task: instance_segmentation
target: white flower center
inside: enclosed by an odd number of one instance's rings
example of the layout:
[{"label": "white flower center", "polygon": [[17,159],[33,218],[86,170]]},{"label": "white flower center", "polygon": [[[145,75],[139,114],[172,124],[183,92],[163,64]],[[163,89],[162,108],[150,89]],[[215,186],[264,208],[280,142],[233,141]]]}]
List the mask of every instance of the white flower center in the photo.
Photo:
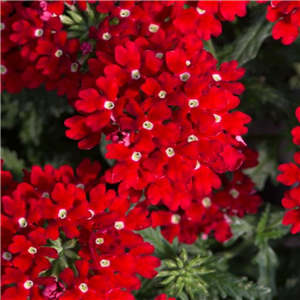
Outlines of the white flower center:
[{"label": "white flower center", "polygon": [[194,108],[198,106],[199,106],[199,101],[196,99],[191,99],[190,101],[189,99],[189,104],[188,104],[190,108]]},{"label": "white flower center", "polygon": [[191,75],[187,72],[180,74],[180,80],[184,82],[188,81]]},{"label": "white flower center", "polygon": [[202,15],[206,13],[206,10],[203,10],[198,7],[196,9],[199,14]]},{"label": "white flower center", "polygon": [[138,161],[141,159],[142,155],[140,152],[133,152],[132,156],[131,157],[132,160],[137,162]]},{"label": "white flower center", "polygon": [[174,224],[179,224],[181,219],[181,216],[178,214],[173,214],[171,218],[171,223]]},{"label": "white flower center", "polygon": [[197,160],[196,165],[194,169],[195,170],[199,169],[201,166],[200,162],[198,161]]},{"label": "white flower center", "polygon": [[10,261],[12,258],[12,254],[9,252],[3,252],[2,257],[4,260]]},{"label": "white flower center", "polygon": [[55,52],[55,56],[59,58],[60,57],[62,56],[63,52],[62,50],[58,50]]},{"label": "white flower center", "polygon": [[221,122],[222,118],[220,115],[214,114],[213,113],[215,120],[216,124],[217,123]]},{"label": "white flower center", "polygon": [[40,37],[43,36],[44,31],[42,30],[44,29],[36,29],[34,33],[34,34],[36,37]]},{"label": "white flower center", "polygon": [[231,189],[230,191],[229,189],[229,194],[235,199],[237,199],[239,197],[240,193],[235,189]]},{"label": "white flower center", "polygon": [[175,152],[173,148],[170,147],[165,150],[165,151],[168,157],[173,157],[175,154]]},{"label": "white flower center", "polygon": [[190,60],[186,60],[186,66],[190,66],[191,65],[191,61]]},{"label": "white flower center", "polygon": [[143,126],[143,128],[148,130],[152,130],[154,126],[153,123],[149,122],[150,121],[145,121],[142,126]]},{"label": "white flower center", "polygon": [[80,188],[80,189],[84,190],[85,186],[84,184],[80,183],[76,185],[76,188]]},{"label": "white flower center", "polygon": [[61,219],[65,219],[67,217],[67,213],[66,209],[60,209],[58,215],[59,218]]},{"label": "white flower center", "polygon": [[28,250],[29,253],[32,254],[36,254],[37,253],[37,249],[34,247],[30,247]]},{"label": "white flower center", "polygon": [[159,26],[155,24],[150,24],[148,28],[151,33],[155,33],[159,30]]},{"label": "white flower center", "polygon": [[161,90],[158,94],[159,98],[163,99],[164,98],[166,97],[167,93],[166,91]]},{"label": "white flower center", "polygon": [[34,284],[33,281],[29,280],[27,280],[24,284],[24,288],[26,289],[30,289]]},{"label": "white flower center", "polygon": [[209,208],[211,205],[211,199],[208,197],[204,197],[202,201],[202,203],[205,208]]},{"label": "white flower center", "polygon": [[110,261],[105,259],[102,259],[100,262],[101,267],[106,267],[110,266]]},{"label": "white flower center", "polygon": [[213,74],[212,77],[214,80],[214,81],[218,82],[222,80],[222,77],[218,74]]},{"label": "white flower center", "polygon": [[3,75],[7,73],[7,68],[3,65],[1,65],[0,68],[0,73]]},{"label": "white flower center", "polygon": [[157,53],[156,53],[155,57],[161,59],[163,58],[164,54],[160,52],[159,52]]},{"label": "white flower center", "polygon": [[78,63],[75,62],[71,64],[71,72],[75,73],[78,69],[78,65],[79,67]]},{"label": "white flower center", "polygon": [[5,24],[1,22],[0,25],[0,29],[3,30],[5,29]]},{"label": "white flower center", "polygon": [[105,101],[104,105],[104,109],[105,108],[109,110],[112,110],[115,106],[113,102],[111,101]]},{"label": "white flower center", "polygon": [[121,17],[124,18],[130,16],[130,11],[126,9],[121,9],[120,14]]},{"label": "white flower center", "polygon": [[137,70],[133,70],[131,73],[131,75],[132,79],[137,80],[141,77],[141,75],[139,71],[140,70],[135,69]]},{"label": "white flower center", "polygon": [[107,32],[103,34],[102,37],[103,40],[107,40],[106,41],[111,39],[111,34]]},{"label": "white flower center", "polygon": [[20,227],[23,228],[27,227],[28,223],[26,219],[22,217],[22,219],[21,217],[18,221]]},{"label": "white flower center", "polygon": [[104,239],[102,238],[97,238],[95,241],[96,244],[99,245],[103,244],[104,243]]},{"label": "white flower center", "polygon": [[79,286],[79,288],[82,293],[86,293],[88,291],[88,287],[86,283],[81,283]]},{"label": "white flower center", "polygon": [[115,222],[114,227],[118,230],[120,230],[124,228],[125,227],[124,222],[120,221],[116,221],[118,222]]},{"label": "white flower center", "polygon": [[48,192],[44,192],[42,195],[43,198],[50,198],[50,196]]},{"label": "white flower center", "polygon": [[96,213],[92,210],[87,210],[89,211],[91,215],[88,219],[89,220],[93,218],[95,214]]},{"label": "white flower center", "polygon": [[198,141],[199,139],[198,140],[197,136],[193,135],[190,135],[188,138],[188,142]]}]

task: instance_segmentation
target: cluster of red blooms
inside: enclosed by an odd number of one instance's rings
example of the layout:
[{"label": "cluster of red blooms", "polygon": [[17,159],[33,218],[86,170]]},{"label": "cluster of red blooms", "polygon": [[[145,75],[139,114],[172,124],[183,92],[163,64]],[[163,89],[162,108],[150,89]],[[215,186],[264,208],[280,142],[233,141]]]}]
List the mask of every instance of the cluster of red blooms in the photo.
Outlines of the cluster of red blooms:
[{"label": "cluster of red blooms", "polygon": [[[283,173],[277,176],[277,180],[282,183],[288,186],[295,186],[290,190],[286,191],[284,197],[282,201],[282,205],[287,209],[290,209],[286,213],[283,219],[283,225],[292,225],[291,229],[291,233],[295,234],[300,232],[300,166],[300,151],[294,154],[294,160],[296,163],[288,163],[280,165],[278,169]],[[300,146],[300,126],[297,126],[292,130],[293,142],[295,145]],[[300,122],[300,107],[298,107],[296,111],[296,116],[298,121]]]},{"label": "cluster of red blooms", "polygon": [[[43,84],[47,90],[57,90],[59,95],[67,95],[69,99],[76,98],[82,86],[93,77],[103,75],[103,67],[113,62],[105,56],[98,59],[96,64],[94,60],[89,60],[97,51],[101,56],[105,52],[111,53],[117,44],[124,44],[131,37],[144,36],[150,29],[152,33],[160,28],[174,33],[164,32],[170,38],[165,40],[161,36],[151,41],[153,50],[164,52],[170,48],[174,39],[180,40],[179,32],[188,35],[188,39],[199,49],[199,39],[209,40],[212,35],[216,37],[220,35],[222,31],[221,21],[234,21],[236,16],[246,16],[246,6],[251,1],[230,1],[226,0],[212,1],[201,0],[197,1],[122,1],[116,7],[117,1],[69,1],[1,1],[1,46],[2,59],[1,64],[2,88],[12,93],[18,92],[25,87],[33,89]],[[274,27],[273,34],[274,38],[278,39],[282,37],[282,43],[288,44],[294,41],[298,35],[300,14],[299,1],[271,1],[268,11],[267,18],[273,22],[280,19]],[[86,22],[84,29],[90,33],[72,35],[64,25],[69,23],[70,18],[65,16],[66,8],[83,14],[94,19]],[[82,22],[84,18],[77,15],[76,20]],[[76,28],[83,26],[70,23]],[[163,47],[162,42],[170,44]],[[87,63],[90,70],[85,70]],[[99,20],[103,21],[99,27]]]},{"label": "cluster of red blooms", "polygon": [[244,174],[243,170],[257,165],[257,153],[247,148],[243,151],[246,158],[240,169],[234,172],[231,179],[225,176],[222,177],[222,181],[223,189],[215,193],[211,193],[192,202],[188,209],[174,212],[163,210],[154,211],[151,213],[152,227],[162,226],[162,233],[167,240],[171,242],[177,235],[180,242],[191,244],[195,241],[201,233],[204,240],[213,230],[215,239],[221,242],[227,241],[232,235],[230,227],[231,220],[230,217],[233,216],[243,217],[245,213],[257,213],[257,210],[262,201],[255,191],[254,184],[249,177]]},{"label": "cluster of red blooms", "polygon": [[[295,41],[299,34],[300,24],[300,1],[272,0],[267,9],[267,13],[266,17],[268,21],[273,22],[277,22],[273,28],[272,34],[274,39],[280,39],[284,45],[288,45]],[[257,2],[262,3],[269,2],[269,0],[257,0]]]},{"label": "cluster of red blooms", "polygon": [[[111,143],[107,147],[106,158],[116,160],[115,165],[105,173],[106,181],[113,184],[119,183],[118,192],[122,197],[130,197],[130,201],[138,202],[143,192],[149,204],[165,206],[175,214],[174,221],[178,223],[177,210],[195,211],[198,204],[202,207],[203,199],[211,196],[213,188],[220,189],[222,182],[217,174],[238,169],[243,162],[244,156],[241,150],[244,145],[241,135],[247,133],[246,123],[250,122],[250,117],[239,111],[231,111],[238,106],[240,101],[237,96],[244,91],[243,84],[234,82],[244,76],[244,69],[237,68],[237,62],[223,63],[217,70],[215,60],[211,54],[204,50],[196,26],[188,26],[181,20],[186,10],[181,2],[177,2],[172,6],[167,2],[144,2],[139,6],[134,5],[116,8],[111,2],[103,2],[96,8],[103,13],[108,13],[111,18],[121,15],[122,20],[117,24],[111,24],[110,19],[100,24],[96,33],[98,46],[97,59],[93,58],[88,61],[91,71],[97,67],[97,72],[84,81],[78,99],[74,101],[74,106],[80,114],[66,120],[67,136],[79,141],[79,148],[89,149],[98,144],[103,132]],[[224,212],[217,213],[221,206],[211,206],[209,216],[205,224],[205,232],[225,227]],[[219,241],[228,240],[230,230],[228,225],[227,230],[217,235]],[[191,238],[187,235],[185,241],[192,242],[196,233],[202,230],[198,223],[198,228]],[[135,19],[136,13],[146,17]],[[239,214],[238,210],[232,209],[232,214]],[[202,217],[200,213],[196,218],[198,222]],[[197,11],[197,18],[203,16]],[[171,14],[171,20],[166,19]]]},{"label": "cluster of red blooms", "polygon": [[[42,169],[36,166],[26,173],[22,183],[14,182],[9,172],[2,172],[2,233],[3,299],[102,299],[135,299],[130,292],[140,287],[140,277],[152,278],[157,274],[155,270],[161,263],[152,255],[154,248],[135,232],[151,226],[161,226],[163,235],[171,242],[177,235],[180,242],[193,243],[200,233],[203,239],[212,232],[218,241],[223,242],[231,237],[230,216],[243,217],[245,213],[255,213],[262,200],[254,193],[254,184],[241,170],[257,165],[257,155],[247,148],[241,136],[248,132],[245,126],[252,119],[236,109],[241,101],[236,97],[244,92],[244,86],[236,81],[243,77],[245,70],[238,67],[237,61],[223,63],[218,69],[216,59],[204,49],[202,41],[221,34],[221,21],[233,21],[236,16],[245,16],[248,1],[199,1],[25,1],[3,2],[1,7],[2,53],[1,71],[3,88],[12,93],[25,88],[36,88],[44,83],[46,90],[57,89],[59,95],[66,95],[79,114],[65,121],[67,137],[79,141],[78,148],[89,149],[99,144],[102,133],[108,141],[106,159],[116,159],[115,165],[99,178],[100,165],[84,160],[75,172],[67,165],[56,169],[49,165]],[[300,14],[293,5],[286,7],[279,1],[273,1],[268,14],[277,19],[283,17],[275,26],[281,28],[275,37],[283,37],[283,43],[290,43],[295,35],[282,29],[282,23],[294,24],[294,14]],[[106,183],[118,184],[117,193],[113,190],[106,190]],[[291,202],[299,193],[299,188],[287,194]],[[282,178],[294,178],[300,171],[288,166],[297,173],[292,175],[284,174]],[[159,295],[156,300],[167,300],[167,295]],[[223,174],[228,171],[233,173],[231,180]],[[66,6],[71,17],[64,15]],[[140,202],[142,194],[146,200]],[[221,189],[217,194],[213,190]]]},{"label": "cluster of red blooms", "polygon": [[[101,167],[97,162],[91,163],[86,159],[79,166],[74,173],[71,167],[65,165],[55,170],[50,164],[43,169],[37,166],[32,167],[31,172],[26,172],[22,183],[15,182],[10,172],[1,170],[2,183],[1,187],[2,199],[1,229],[2,243],[1,247],[3,299],[26,299],[30,296],[34,299],[73,299],[130,300],[134,298],[130,291],[140,288],[140,281],[137,275],[147,278],[153,278],[157,273],[154,269],[160,266],[160,261],[151,255],[155,248],[144,240],[141,236],[134,232],[151,226],[162,226],[162,234],[171,242],[176,235],[184,243],[193,243],[200,232],[207,235],[214,229],[216,239],[222,242],[231,237],[228,216],[235,215],[242,217],[244,213],[255,213],[261,201],[259,197],[253,194],[253,182],[239,170],[234,172],[232,180],[223,179],[224,189],[218,194],[212,194],[192,204],[186,212],[181,210],[175,213],[166,211],[155,211],[148,217],[149,200],[136,204],[132,209],[127,198],[117,197],[115,191],[106,189],[104,176],[99,178]],[[254,166],[257,162],[257,154],[245,148],[246,159],[242,165],[242,169]],[[167,295],[157,296],[156,300],[167,300]]]},{"label": "cluster of red blooms", "polygon": [[[1,64],[2,88],[12,93],[18,92],[24,88],[36,88],[44,83],[47,91],[57,89],[59,95],[67,94],[68,98],[76,98],[80,89],[92,77],[98,77],[103,74],[104,66],[111,63],[106,56],[101,57],[95,65],[93,60],[88,61],[89,70],[87,74],[84,64],[91,57],[100,50],[99,55],[102,51],[110,53],[117,44],[121,45],[130,40],[130,36],[142,36],[150,27],[153,32],[165,23],[172,24],[182,32],[187,33],[193,28],[197,28],[195,37],[209,39],[211,35],[218,36],[221,32],[221,24],[217,17],[221,20],[233,21],[235,15],[242,16],[246,14],[246,5],[249,1],[230,2],[226,1],[214,2],[201,1],[188,3],[192,8],[185,10],[184,6],[187,1],[121,1],[117,7],[118,1],[11,1],[1,2],[1,44],[2,60]],[[80,13],[90,18],[85,24],[84,37],[74,39],[64,24],[68,24],[69,17],[64,16],[66,7],[75,12],[75,21],[83,21]],[[170,37],[169,44],[176,38],[176,32]],[[111,26],[112,19],[117,22],[116,26]],[[161,40],[157,40],[156,44],[159,49]],[[165,22],[166,18],[170,18],[169,22]],[[137,32],[140,26],[144,27]],[[72,24],[78,27],[82,25]],[[101,18],[103,22],[99,25]]]},{"label": "cluster of red blooms", "polygon": [[[148,212],[145,207],[138,205],[129,210],[129,203],[127,199],[116,197],[114,190],[107,190],[102,177],[98,178],[101,167],[97,162],[91,164],[89,160],[84,160],[79,166],[74,174],[72,168],[66,165],[56,169],[49,165],[42,169],[37,166],[32,167],[31,172],[26,172],[22,183],[13,182],[10,172],[1,171],[2,183],[2,253],[2,299],[61,299],[100,299],[104,300],[129,299],[134,299],[130,291],[140,288],[140,280],[137,275],[150,279],[158,273],[154,270],[160,265],[160,260],[151,255],[155,248],[144,240],[141,236],[134,232],[150,226],[151,220],[147,218]],[[164,299],[162,294],[159,299]]]}]

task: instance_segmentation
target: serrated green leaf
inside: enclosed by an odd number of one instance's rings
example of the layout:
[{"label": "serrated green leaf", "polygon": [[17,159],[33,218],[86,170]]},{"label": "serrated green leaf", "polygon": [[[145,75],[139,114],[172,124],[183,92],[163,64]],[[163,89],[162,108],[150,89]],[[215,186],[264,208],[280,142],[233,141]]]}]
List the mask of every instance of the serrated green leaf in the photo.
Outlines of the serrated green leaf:
[{"label": "serrated green leaf", "polygon": [[25,164],[23,159],[20,159],[15,151],[12,151],[7,148],[5,148],[1,147],[1,157],[4,161],[4,167],[13,173],[16,178],[21,178],[23,174],[22,169],[26,168],[25,167]]},{"label": "serrated green leaf", "polygon": [[232,245],[235,241],[241,237],[247,237],[253,234],[254,227],[248,222],[244,219],[241,219],[237,217],[233,217],[232,220],[231,227],[232,233],[233,235],[231,239],[224,244],[225,247],[228,247]]},{"label": "serrated green leaf", "polygon": [[258,160],[259,162],[257,166],[243,170],[243,173],[249,176],[255,184],[255,186],[257,190],[261,190],[264,188],[265,184],[266,181],[269,177],[274,178],[276,177],[277,163],[276,159],[272,155],[269,148],[266,143],[261,143],[258,148],[259,155]]},{"label": "serrated green leaf", "polygon": [[70,31],[81,32],[82,35],[82,31],[84,33],[88,31],[88,29],[86,25],[73,25],[72,27],[71,25],[69,29]]},{"label": "serrated green leaf", "polygon": [[277,293],[276,288],[276,283],[275,279],[276,269],[278,266],[278,259],[276,254],[272,248],[268,246],[264,246],[266,247],[262,247],[255,258],[255,262],[258,264],[259,268],[259,274],[258,283],[266,287],[270,288],[271,292],[260,299],[268,300],[271,300],[276,294]]},{"label": "serrated green leaf", "polygon": [[268,223],[270,214],[270,204],[267,204],[266,208],[263,213],[257,226],[256,232],[257,230],[258,234],[264,231]]},{"label": "serrated green leaf", "polygon": [[265,14],[258,19],[259,20],[254,20],[254,24],[249,27],[243,34],[241,34],[233,44],[231,48],[235,50],[225,59],[229,60],[237,60],[240,66],[244,65],[249,61],[255,58],[262,44],[267,37],[271,36],[271,30],[273,25],[265,19]]},{"label": "serrated green leaf", "polygon": [[64,249],[71,249],[75,247],[77,242],[77,241],[76,239],[72,239],[67,241],[66,241],[63,246]]},{"label": "serrated green leaf", "polygon": [[74,22],[78,24],[79,23],[84,24],[84,20],[82,16],[80,14],[70,10],[67,11],[67,12],[74,21]]},{"label": "serrated green leaf", "polygon": [[71,25],[75,24],[75,21],[68,16],[64,15],[61,15],[60,18],[61,22],[66,25]]},{"label": "serrated green leaf", "polygon": [[166,242],[165,238],[161,235],[159,227],[155,228],[157,229],[149,228],[139,231],[139,234],[143,236],[144,240],[152,244],[155,248],[155,252],[159,258],[163,259],[166,258],[170,258],[175,257],[176,253],[171,244],[167,241]]}]

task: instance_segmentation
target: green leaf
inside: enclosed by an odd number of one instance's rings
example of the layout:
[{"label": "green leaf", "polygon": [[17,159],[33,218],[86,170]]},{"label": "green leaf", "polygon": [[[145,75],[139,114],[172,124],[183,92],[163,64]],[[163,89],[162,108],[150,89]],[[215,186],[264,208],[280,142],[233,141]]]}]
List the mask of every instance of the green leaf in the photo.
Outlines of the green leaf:
[{"label": "green leaf", "polygon": [[61,15],[60,18],[60,19],[62,23],[63,24],[67,25],[71,25],[75,24],[74,20],[69,17],[65,15]]},{"label": "green leaf", "polygon": [[233,235],[231,239],[224,244],[225,247],[229,247],[230,246],[241,237],[247,237],[253,234],[254,227],[248,222],[244,219],[239,218],[237,217],[233,217],[232,220],[233,221],[230,226],[231,226],[232,233]]},{"label": "green leaf", "polygon": [[63,246],[64,249],[71,249],[75,247],[77,243],[77,239],[73,239],[66,241]]},{"label": "green leaf", "polygon": [[274,25],[265,19],[265,14],[258,19],[259,20],[255,20],[254,24],[249,27],[244,33],[239,36],[232,46],[233,52],[225,59],[230,60],[237,60],[240,66],[244,65],[249,61],[255,58],[264,40],[271,35],[271,29]]},{"label": "green leaf", "polygon": [[269,294],[261,298],[262,299],[269,300],[274,299],[271,297],[276,295],[276,283],[275,279],[276,269],[278,266],[278,259],[276,254],[272,248],[268,246],[264,246],[266,247],[262,247],[255,258],[255,262],[258,264],[259,268],[259,274],[258,283],[265,286],[270,288],[272,292]]},{"label": "green leaf", "polygon": [[258,165],[254,167],[243,170],[243,173],[249,176],[255,184],[257,190],[261,190],[264,188],[266,180],[270,177],[274,180],[276,179],[277,162],[276,160],[270,151],[271,151],[269,147],[268,147],[266,143],[261,143],[258,148],[259,155],[258,160]]},{"label": "green leaf", "polygon": [[25,167],[25,165],[24,160],[18,158],[17,153],[6,148],[1,147],[1,156],[4,161],[5,170],[6,169],[7,169],[13,173],[16,178],[21,178],[23,174],[22,169],[26,168]]},{"label": "green leaf", "polygon": [[73,11],[69,10],[67,12],[74,21],[74,22],[78,24],[79,23],[84,24],[84,20],[82,16],[79,14]]},{"label": "green leaf", "polygon": [[176,255],[175,251],[170,243],[161,235],[160,230],[158,227],[156,229],[150,228],[140,231],[137,233],[141,234],[145,241],[151,243],[155,248],[155,252],[158,257],[162,259],[165,258],[171,258],[175,256]]},{"label": "green leaf", "polygon": [[270,204],[267,204],[265,211],[264,211],[260,220],[257,226],[256,232],[257,230],[258,234],[264,231],[268,223],[270,214]]},{"label": "green leaf", "polygon": [[38,146],[40,143],[40,136],[42,132],[43,127],[42,124],[42,119],[41,119],[39,114],[33,104],[34,103],[28,103],[28,110],[23,113],[25,114],[22,114],[23,122],[23,127],[21,132],[20,133],[20,137],[23,143],[25,144],[31,141],[34,145]]},{"label": "green leaf", "polygon": [[[205,275],[204,279],[209,282],[210,290],[209,288],[210,294],[213,290],[217,290],[222,299],[227,299],[231,297],[236,300],[247,299],[257,299],[261,300],[263,295],[268,294],[270,290],[260,285],[257,285],[250,281],[244,278],[237,277],[227,272],[215,272],[217,273]],[[212,299],[209,297],[207,297],[207,300]]]}]

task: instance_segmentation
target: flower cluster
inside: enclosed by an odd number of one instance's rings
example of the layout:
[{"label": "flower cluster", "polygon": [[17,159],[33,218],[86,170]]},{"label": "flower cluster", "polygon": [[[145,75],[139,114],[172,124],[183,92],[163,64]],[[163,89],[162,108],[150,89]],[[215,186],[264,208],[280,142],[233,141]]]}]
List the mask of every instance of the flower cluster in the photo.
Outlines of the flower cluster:
[{"label": "flower cluster", "polygon": [[212,231],[216,240],[223,243],[229,239],[232,235],[230,227],[231,220],[230,217],[234,216],[243,217],[245,213],[257,213],[258,208],[262,201],[260,197],[255,193],[254,184],[248,176],[243,173],[243,170],[257,165],[257,153],[247,148],[245,148],[244,153],[246,158],[240,169],[234,172],[230,179],[226,176],[222,176],[222,189],[215,193],[211,193],[198,199],[192,201],[191,205],[185,211],[181,209],[176,212],[164,209],[154,211],[151,213],[152,227],[162,226],[162,233],[166,239],[171,243],[177,235],[180,242],[192,244],[201,233],[204,240]]},{"label": "flower cluster", "polygon": [[[101,167],[97,162],[91,164],[89,160],[84,160],[79,166],[74,173],[71,167],[65,165],[55,170],[50,164],[43,169],[37,166],[32,167],[31,172],[26,172],[23,181],[16,186],[9,194],[2,197],[1,233],[2,237],[2,299],[58,299],[101,299],[105,300],[128,299],[135,299],[130,292],[140,287],[140,280],[137,275],[148,278],[154,277],[157,273],[155,269],[160,265],[160,261],[152,255],[154,247],[143,239],[136,231],[149,227],[151,222],[147,217],[148,211],[142,206],[129,207],[129,203],[127,199],[116,197],[114,190],[106,190],[105,182],[103,177],[98,178]],[[10,178],[10,174],[4,171],[4,178]],[[8,185],[14,182],[5,180]]]},{"label": "flower cluster", "polygon": [[[217,174],[235,170],[242,164],[244,157],[240,149],[244,144],[240,136],[246,133],[247,129],[244,125],[250,122],[250,117],[236,110],[240,101],[237,96],[244,91],[244,86],[236,81],[244,75],[245,70],[238,67],[237,62],[223,63],[220,68],[216,67],[217,62],[210,53],[204,50],[195,26],[190,27],[188,32],[179,24],[183,3],[178,1],[173,5],[167,1],[158,2],[143,2],[140,6],[134,5],[123,7],[118,10],[107,2],[101,2],[97,8],[102,13],[107,13],[110,17],[98,26],[93,33],[96,37],[97,58],[91,58],[88,62],[92,74],[85,77],[78,98],[74,102],[74,106],[80,114],[66,120],[67,136],[79,141],[79,149],[89,149],[98,144],[103,132],[110,143],[107,147],[106,158],[117,160],[112,169],[106,171],[105,177],[108,183],[119,183],[119,195],[131,195],[131,199],[137,199],[144,189],[146,198],[154,205],[162,203],[175,212],[180,207],[184,210],[189,208],[193,199],[199,200],[211,193],[213,188],[218,189],[221,185],[221,181]],[[138,19],[136,14],[146,16]],[[111,22],[118,17],[119,22]]]},{"label": "flower cluster", "polygon": [[[286,191],[283,199],[282,200],[282,204],[284,208],[289,209],[286,213],[283,219],[282,223],[285,225],[292,225],[291,229],[291,233],[295,234],[300,232],[300,166],[300,150],[294,156],[294,161],[297,163],[288,163],[280,165],[278,169],[283,173],[277,176],[277,180],[285,185],[294,187],[290,190]],[[292,131],[293,141],[295,145],[300,146],[300,126],[296,126]],[[300,107],[298,107],[296,111],[296,116],[298,121],[300,122]]]},{"label": "flower cluster", "polygon": [[[175,30],[167,43],[172,44],[173,40],[177,38],[177,31],[190,34],[195,43],[198,38],[208,40],[212,35],[217,36],[222,32],[220,20],[226,20],[233,21],[236,15],[243,17],[246,13],[246,6],[249,1],[201,1],[196,2],[180,1],[158,1],[154,3],[142,1],[92,1],[10,1],[2,2],[1,9],[1,46],[2,59],[1,63],[2,87],[11,93],[19,92],[23,88],[36,88],[45,83],[46,90],[57,90],[59,95],[67,94],[69,99],[76,98],[79,90],[93,77],[103,74],[103,68],[109,58],[101,52],[110,52],[116,45],[120,45],[130,40],[130,36],[142,36],[149,31],[153,33],[157,31],[159,27],[171,27],[167,30]],[[154,46],[160,48],[165,37],[161,36],[156,41]],[[98,52],[101,57],[96,63],[89,58],[94,57]],[[198,39],[197,43],[201,43]]]},{"label": "flower cluster", "polygon": [[[295,41],[299,34],[300,24],[300,1],[271,0],[271,2],[267,9],[267,14],[266,19],[271,22],[276,22],[273,28],[272,34],[274,39],[280,39],[284,45],[288,45]],[[263,0],[257,2],[267,2]]]}]

